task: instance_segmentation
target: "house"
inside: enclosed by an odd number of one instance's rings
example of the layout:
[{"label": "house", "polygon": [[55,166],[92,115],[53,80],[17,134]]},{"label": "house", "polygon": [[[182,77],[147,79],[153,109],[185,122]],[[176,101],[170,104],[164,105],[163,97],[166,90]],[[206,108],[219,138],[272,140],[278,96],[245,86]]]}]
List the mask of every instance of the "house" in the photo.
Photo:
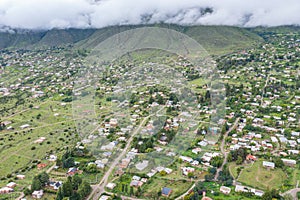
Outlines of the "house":
[{"label": "house", "polygon": [[174,171],[172,169],[168,168],[164,168],[164,171],[168,174],[170,174]]},{"label": "house", "polygon": [[194,148],[192,151],[192,153],[197,154],[200,152],[201,152],[201,148]]},{"label": "house", "polygon": [[292,167],[296,166],[296,160],[288,159],[281,159],[285,165]]},{"label": "house", "polygon": [[6,194],[14,191],[14,189],[7,187],[2,187],[4,188],[0,188],[0,194]]},{"label": "house", "polygon": [[42,143],[47,139],[45,137],[41,137],[35,141],[34,142],[34,143],[38,143],[38,144]]},{"label": "house", "polygon": [[25,125],[21,125],[20,128],[23,129],[30,127],[30,125],[28,124],[23,124]]},{"label": "house", "polygon": [[46,167],[48,165],[44,163],[41,163],[37,165],[37,168],[40,170]]},{"label": "house", "polygon": [[192,173],[196,170],[194,168],[188,167],[182,167],[182,171],[183,175],[187,176],[189,173]]},{"label": "house", "polygon": [[189,157],[183,156],[178,157],[184,162],[189,162],[189,163],[193,161],[193,159]]},{"label": "house", "polygon": [[50,155],[48,160],[52,162],[55,162],[57,160],[57,156],[53,155]]},{"label": "house", "polygon": [[116,184],[114,183],[109,183],[105,186],[109,189],[112,190],[115,188]]},{"label": "house", "polygon": [[204,147],[208,145],[209,144],[205,141],[200,141],[202,142],[198,142],[197,144]]},{"label": "house", "polygon": [[124,159],[122,159],[120,164],[119,165],[120,168],[127,168],[130,162],[130,159],[126,158]]},{"label": "house", "polygon": [[72,167],[73,168],[69,168],[67,174],[67,175],[71,176],[77,173],[78,172],[78,168]]},{"label": "house", "polygon": [[258,159],[256,157],[250,154],[246,156],[246,160],[249,161],[255,161]]},{"label": "house", "polygon": [[6,187],[11,188],[13,188],[17,186],[18,185],[14,182],[11,182],[7,184]]},{"label": "house", "polygon": [[221,186],[220,188],[220,192],[222,192],[222,193],[227,195],[230,194],[231,190],[231,188],[225,186]]},{"label": "house", "polygon": [[32,197],[37,199],[41,199],[44,193],[43,194],[43,190],[37,190],[39,191],[35,191],[32,193]]},{"label": "house", "polygon": [[51,187],[55,190],[57,190],[62,186],[62,182],[60,181],[53,181],[55,182],[51,182],[49,183],[50,187]]},{"label": "house", "polygon": [[98,199],[101,200],[109,200],[110,198],[110,196],[104,195],[103,195]]},{"label": "house", "polygon": [[161,189],[163,190],[161,192],[162,196],[169,197],[172,192],[172,189],[165,187]]},{"label": "house", "polygon": [[291,154],[289,155],[293,154],[294,155],[299,154],[299,150],[288,150],[288,154]]},{"label": "house", "polygon": [[25,175],[22,175],[20,174],[16,176],[19,180],[21,180],[25,179]]},{"label": "house", "polygon": [[275,167],[275,163],[266,161],[263,161],[263,167],[265,167],[269,169],[274,169]]},{"label": "house", "polygon": [[132,180],[137,180],[138,182],[141,178],[142,177],[136,176],[134,175],[132,178]]},{"label": "house", "polygon": [[131,187],[141,187],[143,184],[143,182],[138,180],[132,180],[130,184]]},{"label": "house", "polygon": [[123,169],[119,167],[115,172],[114,175],[117,176],[122,176],[124,173]]}]

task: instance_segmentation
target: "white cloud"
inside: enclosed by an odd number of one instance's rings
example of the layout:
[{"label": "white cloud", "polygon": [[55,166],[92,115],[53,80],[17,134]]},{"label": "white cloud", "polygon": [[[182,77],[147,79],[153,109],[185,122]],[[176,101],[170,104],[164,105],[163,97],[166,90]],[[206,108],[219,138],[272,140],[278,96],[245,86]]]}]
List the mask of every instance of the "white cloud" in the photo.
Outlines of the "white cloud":
[{"label": "white cloud", "polygon": [[[92,0],[0,0],[0,26],[4,27],[7,26],[15,28],[38,29],[65,28],[73,27],[80,28],[94,27],[98,28],[110,25],[125,24],[138,24],[147,22],[150,23],[160,22],[186,24],[235,25],[240,26],[255,26],[264,25],[268,26],[287,25],[300,25],[300,5],[298,0],[253,0],[249,1],[237,0],[142,0],[104,0],[96,2]],[[213,9],[212,13],[203,15],[200,11],[208,7]]]}]

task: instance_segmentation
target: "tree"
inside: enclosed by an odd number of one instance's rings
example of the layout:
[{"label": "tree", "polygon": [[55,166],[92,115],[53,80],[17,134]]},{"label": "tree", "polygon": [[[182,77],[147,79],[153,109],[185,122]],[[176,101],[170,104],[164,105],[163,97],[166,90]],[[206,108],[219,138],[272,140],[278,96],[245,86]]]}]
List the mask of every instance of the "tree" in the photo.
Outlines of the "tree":
[{"label": "tree", "polygon": [[193,172],[189,172],[188,174],[188,178],[192,178],[194,175],[194,173]]},{"label": "tree", "polygon": [[214,179],[214,175],[210,174],[207,174],[207,176],[206,174],[204,178],[206,179],[204,180],[208,182]]},{"label": "tree", "polygon": [[68,180],[62,185],[64,197],[71,197],[73,195],[73,191],[72,184],[71,180],[68,178]]},{"label": "tree", "polygon": [[279,199],[281,198],[278,191],[274,189],[270,190],[268,190],[263,194],[262,199],[263,200],[272,200],[274,198]]},{"label": "tree", "polygon": [[34,177],[32,182],[31,189],[33,191],[42,189],[42,184],[38,176]]},{"label": "tree", "polygon": [[63,168],[67,168],[75,166],[75,162],[73,157],[70,157],[65,160],[63,160]]},{"label": "tree", "polygon": [[79,193],[75,192],[73,194],[69,199],[70,200],[81,200],[82,199]]},{"label": "tree", "polygon": [[132,196],[134,192],[133,187],[130,187],[130,194],[129,192],[130,196]]},{"label": "tree", "polygon": [[60,187],[57,193],[56,200],[63,200],[64,196],[62,189],[62,187]]},{"label": "tree", "polygon": [[282,160],[280,159],[282,158],[276,157],[274,159],[273,157],[273,162],[274,162],[276,167],[281,168],[285,165],[284,164]]},{"label": "tree", "polygon": [[73,190],[78,190],[79,185],[82,183],[82,179],[76,174],[75,174],[72,179],[72,184]]},{"label": "tree", "polygon": [[24,195],[26,195],[26,196],[31,194],[31,192],[29,188],[27,186],[23,191]]},{"label": "tree", "polygon": [[86,168],[86,172],[90,173],[94,173],[97,172],[97,168],[96,164],[89,164]]},{"label": "tree", "polygon": [[83,181],[80,185],[78,189],[78,193],[81,197],[82,198],[86,197],[91,191],[92,189],[90,185],[90,184],[85,181]]},{"label": "tree", "polygon": [[243,160],[241,156],[238,156],[237,161],[236,159],[236,164],[239,165],[241,165],[243,162]]},{"label": "tree", "polygon": [[213,167],[209,169],[209,173],[215,175],[217,171],[217,169]]},{"label": "tree", "polygon": [[160,173],[161,176],[165,176],[167,174],[166,171],[162,170]]},{"label": "tree", "polygon": [[232,155],[233,154],[229,153],[227,159],[228,162],[231,162],[232,160]]},{"label": "tree", "polygon": [[42,185],[43,186],[45,186],[49,181],[49,175],[45,172],[43,172],[39,174],[38,177],[39,178]]},{"label": "tree", "polygon": [[217,157],[213,157],[211,160],[210,164],[215,167],[220,167],[221,166],[223,162],[223,158],[219,157],[221,156],[215,156]]}]

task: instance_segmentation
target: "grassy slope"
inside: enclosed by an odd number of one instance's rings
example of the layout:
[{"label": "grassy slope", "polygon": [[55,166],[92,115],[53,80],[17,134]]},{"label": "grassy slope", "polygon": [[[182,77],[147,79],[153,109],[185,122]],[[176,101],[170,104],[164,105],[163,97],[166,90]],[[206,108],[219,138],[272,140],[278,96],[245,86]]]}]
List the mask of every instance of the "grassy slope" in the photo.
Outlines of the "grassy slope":
[{"label": "grassy slope", "polygon": [[[183,33],[189,36],[194,39],[202,45],[210,54],[217,55],[224,54],[242,49],[248,48],[259,42],[263,41],[263,39],[254,33],[242,28],[226,26],[189,26],[167,25],[156,25],[157,27],[161,27],[170,28]],[[139,26],[113,26],[97,30],[93,35],[85,40],[78,42],[77,45],[80,48],[87,48],[91,49],[104,40],[113,35],[132,28],[141,27]]]},{"label": "grassy slope", "polygon": [[[260,36],[264,36],[265,33],[283,33],[296,32],[300,31],[300,27],[290,26],[275,27],[267,28],[263,27],[251,28],[244,28],[225,26],[184,26],[174,25],[161,24],[157,25],[149,25],[152,26],[170,28],[181,32],[188,35],[200,43],[210,54],[217,55],[224,54],[250,47],[263,40]],[[125,26],[114,26],[97,29],[55,29],[48,31],[35,31],[12,34],[0,32],[0,49],[7,48],[20,48],[37,47],[35,48],[61,45],[66,44],[72,44],[77,43],[76,47],[85,48],[92,48],[100,42],[117,33],[133,28],[141,27],[142,26],[132,26],[129,25]]]},{"label": "grassy slope", "polygon": [[266,190],[264,189],[270,188],[279,189],[283,183],[283,181],[287,178],[285,174],[281,169],[277,168],[273,170],[269,170],[263,167],[262,166],[262,161],[257,161],[250,167],[248,167],[243,170],[242,171],[238,179],[238,181],[255,188],[261,189]]}]

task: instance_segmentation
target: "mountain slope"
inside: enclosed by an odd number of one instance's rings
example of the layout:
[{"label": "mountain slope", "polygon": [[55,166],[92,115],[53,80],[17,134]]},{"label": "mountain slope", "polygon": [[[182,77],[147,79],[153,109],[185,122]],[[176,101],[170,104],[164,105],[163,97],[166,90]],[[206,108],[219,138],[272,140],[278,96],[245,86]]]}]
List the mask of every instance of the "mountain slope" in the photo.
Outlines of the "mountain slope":
[{"label": "mountain slope", "polygon": [[[86,48],[91,49],[102,41],[113,35],[133,28],[142,27],[142,25],[127,25],[125,26],[114,26],[97,29],[55,29],[47,31],[30,31],[11,34],[12,33],[0,33],[0,49],[7,48],[39,48],[56,46],[70,44],[75,44],[75,48]],[[255,31],[243,28],[226,26],[186,26],[162,24],[149,25],[151,26],[162,27],[174,29],[187,35],[199,42],[208,52],[214,55],[224,54],[241,49],[248,48],[264,40]]]},{"label": "mountain slope", "polygon": [[[249,47],[264,40],[261,37],[254,33],[245,29],[236,27],[224,26],[187,26],[171,25],[167,25],[163,24],[158,27],[163,27],[170,28],[183,33],[189,36],[194,39],[206,49],[210,53],[214,55],[224,54],[229,52],[236,51],[240,49],[244,49]],[[84,40],[77,43],[78,48],[86,48],[90,49],[93,48],[102,41],[115,34],[134,28],[141,27],[139,26],[113,26],[97,30],[88,38]]]}]

